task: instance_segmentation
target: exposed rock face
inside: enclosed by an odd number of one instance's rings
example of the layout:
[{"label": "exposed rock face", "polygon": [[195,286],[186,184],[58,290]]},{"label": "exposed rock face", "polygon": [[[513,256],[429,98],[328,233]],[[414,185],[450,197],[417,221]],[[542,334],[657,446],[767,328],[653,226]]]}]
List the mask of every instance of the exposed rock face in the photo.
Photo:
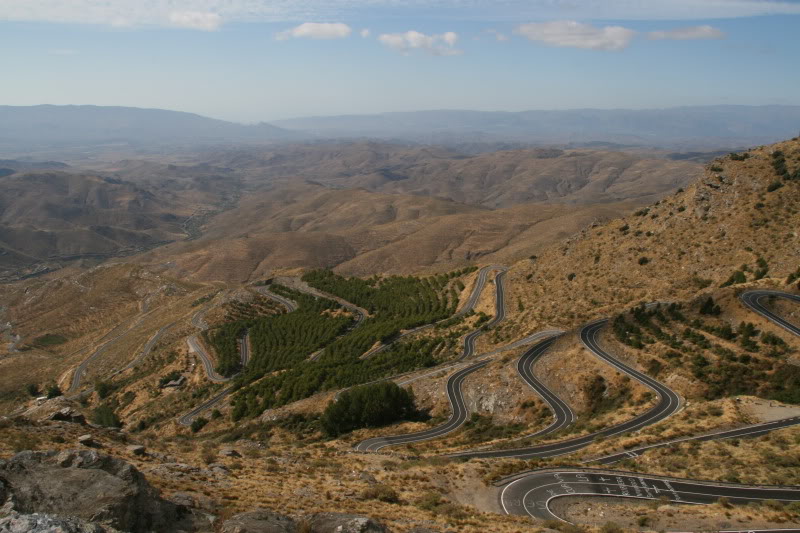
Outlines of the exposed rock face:
[{"label": "exposed rock face", "polygon": [[36,514],[22,515],[14,513],[6,517],[0,518],[0,533],[117,533],[117,530],[111,528],[89,523],[75,518],[63,518],[45,514]]},{"label": "exposed rock face", "polygon": [[386,527],[370,518],[360,515],[337,513],[318,513],[310,516],[308,519],[309,524],[313,533],[390,533]]},{"label": "exposed rock face", "polygon": [[248,512],[239,514],[224,522],[222,528],[222,533],[295,533],[297,530],[297,525],[291,518],[266,510],[260,510],[258,511]]},{"label": "exposed rock face", "polygon": [[310,533],[391,533],[384,526],[368,517],[360,515],[337,513],[319,513],[308,516],[299,523],[288,517],[266,510],[260,510],[236,515],[223,523],[222,533],[297,533],[301,531],[310,531]]},{"label": "exposed rock face", "polygon": [[48,417],[48,420],[57,421],[63,421],[85,425],[86,421],[84,415],[76,411],[70,407],[65,407],[55,412]]},{"label": "exposed rock face", "polygon": [[157,492],[132,465],[94,450],[75,450],[58,452],[43,452],[27,451],[19,453],[7,461],[0,461],[0,481],[5,487],[4,510],[26,514],[41,513],[72,517],[135,533],[155,531],[175,531],[177,522],[185,510],[174,504],[161,499]]}]

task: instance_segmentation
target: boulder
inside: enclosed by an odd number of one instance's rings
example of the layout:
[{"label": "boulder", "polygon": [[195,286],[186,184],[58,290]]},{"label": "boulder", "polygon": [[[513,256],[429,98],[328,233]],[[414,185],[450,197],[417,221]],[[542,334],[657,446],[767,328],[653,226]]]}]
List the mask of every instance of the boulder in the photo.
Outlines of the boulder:
[{"label": "boulder", "polygon": [[308,517],[307,520],[313,533],[389,533],[389,530],[383,525],[366,516],[360,515],[340,513],[316,513]]},{"label": "boulder", "polygon": [[212,463],[208,465],[211,472],[217,474],[226,475],[230,473],[229,468],[223,464],[219,463]]},{"label": "boulder", "polygon": [[95,445],[92,435],[88,434],[86,434],[78,437],[78,443],[84,446],[91,447]]},{"label": "boulder", "polygon": [[202,493],[192,492],[176,492],[171,495],[170,500],[177,505],[192,509],[196,509],[210,513],[217,513],[219,510],[219,504],[211,498]]},{"label": "boulder", "polygon": [[177,531],[175,525],[182,519],[185,509],[163,499],[136,468],[124,461],[93,450],[67,450],[60,452],[23,451],[6,461],[0,461],[0,478],[6,487],[6,503],[4,508],[21,514],[44,513],[64,517],[72,517],[133,533],[155,531]]},{"label": "boulder", "polygon": [[126,448],[128,452],[134,455],[140,456],[144,456],[146,454],[146,450],[145,446],[139,445],[131,445]]},{"label": "boulder", "polygon": [[268,510],[257,510],[259,511],[248,512],[235,515],[223,523],[222,528],[222,533],[296,533],[298,530],[297,524],[290,518]]},{"label": "boulder", "polygon": [[117,530],[74,518],[65,518],[44,514],[24,514],[13,513],[0,519],[0,533],[117,533]]},{"label": "boulder", "polygon": [[86,424],[86,420],[84,416],[76,411],[70,407],[65,407],[57,411],[56,411],[49,416],[48,419],[54,421],[62,421],[81,424],[84,425]]},{"label": "boulder", "polygon": [[239,458],[243,456],[236,450],[232,448],[223,448],[218,452],[219,456],[228,457],[230,457]]}]

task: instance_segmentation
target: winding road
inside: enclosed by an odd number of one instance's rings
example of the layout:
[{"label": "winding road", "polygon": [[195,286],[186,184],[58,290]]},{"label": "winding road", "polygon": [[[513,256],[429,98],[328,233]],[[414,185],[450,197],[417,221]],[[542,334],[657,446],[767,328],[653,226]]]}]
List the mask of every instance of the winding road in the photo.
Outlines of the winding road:
[{"label": "winding road", "polygon": [[[462,386],[467,376],[485,367],[491,361],[484,359],[458,371],[451,375],[446,384],[446,390],[452,413],[448,421],[437,427],[409,434],[368,439],[356,445],[355,450],[365,452],[376,452],[385,447],[424,441],[444,436],[456,430],[466,422],[469,413],[463,397]],[[493,270],[500,270],[495,279],[496,291],[495,303],[496,307],[496,315],[489,323],[484,325],[467,335],[464,340],[464,349],[462,355],[456,359],[456,364],[471,356],[474,352],[474,343],[476,338],[488,328],[502,321],[505,317],[505,307],[503,279],[507,271],[506,267],[494,265],[481,269],[476,280],[476,284],[469,299],[460,314],[465,314],[473,309],[485,284],[488,273]],[[441,371],[441,367],[432,373]]]},{"label": "winding road", "polygon": [[[135,328],[139,326],[152,311],[149,311],[142,314],[126,328],[121,332],[105,341],[96,348],[94,352],[85,359],[75,368],[70,385],[65,394],[66,397],[71,398],[93,391],[93,387],[90,389],[81,393],[79,391],[82,381],[86,374],[88,369],[92,362],[104,353],[106,349],[123,337]],[[134,365],[140,357],[136,357],[130,365],[111,375],[114,375]],[[113,334],[121,325],[115,328],[104,337],[107,337]]]},{"label": "winding road", "polygon": [[533,372],[533,367],[536,362],[557,340],[561,335],[561,333],[540,343],[526,351],[517,363],[517,372],[521,377],[547,404],[553,414],[554,420],[549,426],[531,435],[528,435],[524,438],[532,438],[544,436],[569,426],[576,420],[576,416],[569,406],[537,379]]},{"label": "winding road", "polygon": [[[360,357],[365,359],[381,353],[403,338],[433,327],[440,323],[451,319],[451,318],[463,316],[471,312],[474,308],[487,282],[489,273],[493,271],[498,271],[505,272],[507,267],[500,265],[490,265],[481,268],[478,272],[473,288],[465,304],[453,315],[437,322],[420,326],[402,333],[397,336],[391,341],[374,348]],[[474,338],[471,342],[474,350]],[[465,352],[467,339],[465,337]],[[477,333],[481,330],[476,330],[473,334]],[[505,310],[503,305],[503,315]],[[462,356],[460,360],[466,358]],[[500,298],[504,298],[501,294]]]},{"label": "winding road", "polygon": [[267,287],[256,287],[255,290],[259,293],[268,298],[282,305],[286,308],[287,312],[292,312],[297,310],[297,304],[293,301],[286,298],[270,291]]},{"label": "winding road", "polygon": [[[237,376],[226,377],[217,374],[213,361],[196,334],[186,338],[189,349],[199,357],[209,380],[215,383],[227,383]],[[297,286],[293,288],[319,298],[327,298],[335,301],[352,312],[356,318],[354,322],[342,335],[347,334],[362,323],[367,311],[340,298],[303,286]],[[183,426],[190,426],[197,416],[216,405],[233,392],[233,387],[227,387],[189,412],[178,417],[178,423]],[[285,306],[288,313],[297,310],[297,304],[293,301],[271,292],[265,287],[257,287],[257,292]],[[250,358],[250,349],[249,332],[246,331],[242,338],[238,340],[242,368],[246,367]],[[192,316],[192,324],[201,329],[207,329],[207,325],[202,317],[203,310]],[[308,358],[314,360],[322,354],[323,350],[318,350]]]},{"label": "winding road", "polygon": [[[494,317],[488,322],[465,336],[464,341],[464,348],[462,354],[456,361],[462,361],[474,355],[475,349],[475,342],[486,330],[496,325],[505,319],[504,280],[507,271],[507,267],[498,267],[496,266],[492,268],[499,271],[495,278],[495,300],[496,312]],[[475,297],[470,309],[474,307],[477,297]],[[470,299],[473,300],[474,292]],[[481,273],[485,272],[482,269]]]},{"label": "winding road", "polygon": [[507,514],[524,515],[543,520],[564,520],[552,511],[551,503],[554,499],[571,496],[599,496],[656,500],[667,499],[671,502],[685,504],[712,504],[722,497],[729,498],[732,504],[743,504],[768,500],[776,500],[786,503],[800,501],[800,487],[757,487],[664,477],[609,470],[605,471],[585,469],[564,469],[560,470],[542,470],[511,477],[498,483],[502,488],[499,492],[500,505]]},{"label": "winding road", "polygon": [[762,302],[764,299],[775,298],[781,298],[798,303],[800,303],[800,295],[792,294],[778,291],[766,290],[750,290],[742,293],[739,297],[743,304],[753,311],[761,315],[768,320],[795,335],[800,336],[800,328],[783,318],[770,311]]},{"label": "winding road", "polygon": [[[758,487],[637,474],[626,472],[579,469],[542,470],[518,474],[496,483],[503,488],[498,495],[501,506],[507,514],[526,515],[539,519],[564,519],[554,514],[550,506],[551,501],[560,497],[581,495],[588,496],[605,496],[621,498],[654,499],[668,498],[672,502],[687,504],[710,504],[722,497],[730,498],[731,503],[742,504],[767,500],[775,500],[787,503],[800,501],[800,487]],[[800,425],[800,416],[785,419],[658,443],[602,457],[593,461],[605,465],[612,464],[624,459],[637,457],[648,450],[688,441],[704,441],[753,437],[783,428]],[[761,302],[763,298],[778,297],[800,302],[798,295],[774,291],[757,290],[743,292],[739,297],[744,305],[781,327],[799,336],[800,331],[791,323],[769,311]],[[609,356],[597,344],[597,333],[605,322],[597,322],[584,327],[580,337],[592,351],[618,368],[621,363],[609,360]],[[641,374],[633,376],[659,392],[660,403],[645,415],[660,412],[659,416],[669,413],[676,400],[655,385],[661,385]]]},{"label": "winding road", "polygon": [[[659,401],[655,406],[643,414],[617,425],[579,437],[556,442],[529,447],[494,450],[460,452],[450,455],[455,457],[470,458],[515,458],[522,459],[552,457],[572,453],[591,444],[599,437],[608,437],[636,430],[660,421],[670,416],[680,408],[680,397],[672,390],[653,379],[623,364],[602,349],[599,345],[597,338],[599,331],[606,325],[607,319],[588,324],[581,329],[580,336],[585,346],[596,355],[616,368],[641,382],[659,395]],[[569,410],[567,405],[537,380],[532,384],[528,378],[536,379],[529,370],[527,378],[523,374],[524,379],[548,402],[553,401],[556,427],[552,430],[553,425],[545,429],[546,433],[539,433],[538,437],[569,425],[566,418],[570,416],[570,423],[574,418],[574,414],[564,412],[564,407]],[[522,359],[529,357],[533,359],[540,357],[554,341],[550,339],[538,344],[529,350],[518,363],[518,367],[523,364]]]},{"label": "winding road", "polygon": [[613,464],[622,460],[637,457],[649,450],[659,448],[690,441],[703,441],[720,440],[736,438],[750,438],[766,434],[775,430],[800,425],[800,416],[750,425],[730,430],[715,432],[703,435],[687,437],[662,442],[637,448],[591,460],[585,462],[606,465]]},{"label": "winding road", "polygon": [[469,412],[465,404],[461,390],[463,382],[468,375],[486,366],[490,361],[484,360],[471,365],[451,375],[447,382],[446,388],[448,397],[450,401],[452,413],[448,421],[440,426],[419,432],[403,435],[372,438],[359,443],[356,447],[356,451],[369,452],[375,452],[385,447],[390,446],[413,443],[438,438],[454,431],[466,422]]}]

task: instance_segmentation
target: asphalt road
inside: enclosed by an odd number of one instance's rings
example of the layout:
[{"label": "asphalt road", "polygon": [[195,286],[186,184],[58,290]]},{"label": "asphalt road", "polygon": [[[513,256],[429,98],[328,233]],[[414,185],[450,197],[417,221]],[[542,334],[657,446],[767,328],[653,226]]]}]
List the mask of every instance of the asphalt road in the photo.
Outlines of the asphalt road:
[{"label": "asphalt road", "polygon": [[[786,502],[800,501],[800,487],[759,487],[660,477],[613,471],[602,472],[575,469],[559,471],[536,471],[513,476],[501,482],[502,489],[499,494],[500,503],[507,514],[527,515],[539,519],[562,519],[551,512],[550,503],[554,498],[578,495],[646,499],[658,499],[665,496],[672,502],[687,504],[706,504],[715,502],[721,497],[727,497],[734,505],[771,499]],[[639,456],[648,450],[691,440],[702,441],[755,437],[779,429],[800,424],[800,416],[654,444],[606,456],[595,460],[604,465]],[[605,322],[598,322],[587,326],[580,332],[584,344],[597,355],[657,391],[660,398],[659,404],[643,416],[654,414],[662,419],[670,413],[678,398],[670,395],[671,391],[649,377],[629,369],[604,352],[597,342],[597,334]],[[740,297],[744,305],[788,331],[800,336],[800,329],[765,308],[763,298],[778,297],[800,302],[800,296],[774,291],[745,291]],[[762,530],[774,533],[798,530],[787,529],[783,530]]]},{"label": "asphalt road", "polygon": [[517,362],[517,372],[521,377],[548,405],[554,417],[554,421],[544,429],[526,437],[528,438],[539,437],[555,432],[572,424],[576,419],[575,415],[568,405],[537,379],[532,370],[535,363],[557,340],[560,334],[537,344],[524,353]]},{"label": "asphalt road", "polygon": [[214,396],[184,415],[181,415],[177,420],[180,425],[185,426],[190,426],[196,417],[220,402],[232,392],[233,392],[233,387],[227,387]]},{"label": "asphalt road", "polygon": [[708,504],[716,502],[720,497],[728,497],[734,505],[767,500],[775,500],[787,503],[800,500],[800,487],[755,487],[680,479],[612,471],[593,471],[577,469],[565,469],[560,471],[539,471],[508,479],[499,491],[500,504],[507,514],[525,515],[544,520],[563,520],[552,512],[550,505],[554,499],[567,496],[607,496],[611,497],[658,500],[665,497],[671,502],[685,504]]},{"label": "asphalt road", "polygon": [[[507,270],[505,267],[494,267],[495,270],[500,270],[495,279],[495,304],[496,312],[494,317],[488,322],[479,328],[467,334],[464,340],[464,348],[462,354],[456,361],[461,361],[473,356],[475,351],[475,341],[488,329],[496,325],[505,319],[504,281]],[[471,305],[474,307],[477,297]],[[481,273],[485,272],[482,269]]]},{"label": "asphalt road", "polygon": [[[647,412],[623,423],[583,436],[552,443],[529,447],[456,453],[451,456],[474,458],[513,458],[526,459],[538,457],[552,457],[572,453],[593,443],[596,437],[607,437],[637,430],[665,419],[680,408],[680,398],[675,392],[653,379],[623,364],[602,349],[598,344],[597,335],[608,320],[602,320],[585,325],[580,332],[581,339],[589,350],[608,363],[654,390],[659,396],[659,402]],[[532,347],[530,351],[541,350],[540,356],[549,346],[544,345],[553,341],[547,340]]]},{"label": "asphalt road", "polygon": [[145,344],[139,354],[129,364],[113,373],[112,376],[119,374],[138,365],[152,350],[155,345],[164,333],[177,323],[173,322],[160,328]]},{"label": "asphalt road", "polygon": [[270,291],[266,286],[260,286],[255,288],[255,290],[264,296],[272,300],[285,307],[288,312],[294,312],[297,308],[297,304],[293,301],[286,298]]},{"label": "asphalt road", "polygon": [[[237,376],[225,377],[220,375],[215,371],[213,363],[208,353],[207,353],[195,334],[186,339],[191,351],[198,355],[205,369],[208,379],[214,383],[226,383]],[[233,387],[228,387],[189,412],[182,415],[178,418],[178,424],[185,426],[190,426],[193,421],[197,416],[220,402],[233,391]],[[250,349],[249,332],[246,331],[244,335],[238,341],[242,367],[245,368],[249,362],[250,358]]]},{"label": "asphalt road", "polygon": [[716,432],[703,435],[672,440],[641,447],[610,455],[586,462],[597,463],[604,465],[610,465],[625,459],[638,457],[649,450],[689,441],[704,441],[719,440],[737,438],[750,438],[766,434],[775,430],[793,426],[800,425],[800,416],[751,425],[731,430]]},{"label": "asphalt road", "polygon": [[[499,265],[490,265],[481,268],[478,273],[475,284],[464,306],[452,316],[461,316],[465,315],[473,310],[485,286],[489,272],[496,270],[506,272],[507,267]],[[364,359],[374,356],[386,350],[392,345],[405,337],[433,327],[438,323],[428,324],[412,329],[401,334],[396,337],[390,342],[382,345],[362,355]],[[480,334],[478,329],[476,332],[472,332],[471,335],[478,333],[475,338]],[[439,322],[441,322],[448,320],[453,317],[448,317]],[[474,338],[472,341],[474,351]]]},{"label": "asphalt road", "polygon": [[447,381],[447,394],[450,401],[452,412],[450,419],[444,424],[432,429],[404,435],[380,437],[365,440],[356,446],[356,450],[364,452],[377,451],[385,447],[429,440],[443,436],[454,431],[466,422],[469,413],[464,401],[461,389],[463,382],[468,375],[482,368],[488,364],[488,359],[473,364],[453,374]]},{"label": "asphalt road", "polygon": [[[73,373],[70,385],[65,394],[66,395],[73,395],[77,394],[80,388],[82,380],[91,363],[105,352],[107,348],[113,344],[143,322],[145,316],[150,313],[145,313],[121,332],[100,344],[95,351],[78,365]],[[113,334],[116,328],[108,334]]]},{"label": "asphalt road", "polygon": [[208,379],[214,383],[224,383],[230,381],[231,378],[222,376],[216,372],[212,359],[198,338],[198,334],[194,334],[187,338],[187,343],[189,350],[197,355],[201,362],[207,375]]},{"label": "asphalt road", "polygon": [[763,302],[770,298],[781,298],[800,303],[800,296],[793,294],[783,292],[766,290],[752,290],[741,293],[739,297],[744,305],[753,311],[761,315],[768,320],[785,329],[795,335],[800,336],[800,328],[783,318],[773,313],[767,309]]},{"label": "asphalt road", "polygon": [[250,359],[250,343],[249,330],[246,330],[244,335],[240,338],[239,343],[239,347],[241,362],[241,368],[245,369]]},{"label": "asphalt road", "polygon": [[[484,367],[490,361],[484,360],[476,363],[454,373],[448,380],[446,389],[452,412],[450,419],[444,424],[432,429],[410,434],[369,439],[356,445],[356,451],[377,451],[385,447],[422,441],[440,437],[458,429],[467,419],[468,414],[463,397],[461,386],[466,376]],[[461,356],[456,359],[456,363],[460,362],[473,355],[475,339],[487,329],[501,322],[505,317],[504,278],[507,271],[507,267],[492,265],[483,268],[479,271],[474,288],[467,302],[458,315],[466,314],[474,308],[486,283],[489,272],[496,270],[500,271],[495,278],[495,296],[496,312],[495,316],[491,321],[467,335],[464,340],[464,349]]]}]

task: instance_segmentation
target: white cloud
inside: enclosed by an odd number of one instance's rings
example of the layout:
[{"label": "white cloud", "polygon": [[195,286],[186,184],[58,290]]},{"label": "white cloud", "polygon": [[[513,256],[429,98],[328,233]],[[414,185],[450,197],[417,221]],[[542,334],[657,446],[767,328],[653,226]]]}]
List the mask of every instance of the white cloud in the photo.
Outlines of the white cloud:
[{"label": "white cloud", "polygon": [[509,40],[508,36],[503,33],[500,32],[495,29],[489,29],[485,31],[492,35],[497,41],[504,42]]},{"label": "white cloud", "polygon": [[369,29],[362,29],[360,32],[360,34],[362,38],[367,38],[369,37],[371,33]]},{"label": "white cloud", "polygon": [[404,54],[408,54],[414,50],[421,50],[433,55],[446,56],[460,55],[462,51],[455,48],[459,36],[453,32],[447,32],[442,34],[430,35],[424,34],[417,31],[411,30],[404,33],[382,34],[378,37],[379,41],[386,46]]},{"label": "white cloud", "polygon": [[286,40],[290,38],[334,39],[347,37],[351,34],[352,30],[349,26],[343,23],[318,23],[306,22],[288,30],[276,34],[277,40]]},{"label": "white cloud", "polygon": [[376,15],[389,17],[413,15],[419,18],[438,15],[446,10],[451,20],[507,21],[576,19],[581,20],[699,20],[774,15],[800,15],[800,3],[793,0],[601,0],[426,0],[422,1],[394,0],[25,0],[0,0],[0,21],[27,21],[132,26],[174,26],[170,14],[192,12],[218,14],[225,22],[288,22],[302,20],[345,20],[359,18],[367,10]]},{"label": "white cloud", "polygon": [[78,55],[78,50],[72,49],[67,49],[64,48],[60,49],[53,49],[48,51],[49,54],[59,56],[71,56]]},{"label": "white cloud", "polygon": [[721,39],[725,37],[725,33],[718,29],[708,25],[679,28],[671,30],[661,31],[654,31],[647,34],[648,38],[654,40],[685,40],[708,39]]},{"label": "white cloud", "polygon": [[169,14],[169,19],[172,25],[177,27],[207,31],[213,31],[218,29],[222,22],[222,18],[219,14],[211,12],[187,11],[174,11]]},{"label": "white cloud", "polygon": [[627,47],[637,32],[633,30],[619,26],[596,27],[589,24],[573,21],[555,21],[551,22],[522,24],[514,29],[514,33],[525,37],[532,41],[541,42],[550,46],[579,48],[597,50],[621,50]]}]

